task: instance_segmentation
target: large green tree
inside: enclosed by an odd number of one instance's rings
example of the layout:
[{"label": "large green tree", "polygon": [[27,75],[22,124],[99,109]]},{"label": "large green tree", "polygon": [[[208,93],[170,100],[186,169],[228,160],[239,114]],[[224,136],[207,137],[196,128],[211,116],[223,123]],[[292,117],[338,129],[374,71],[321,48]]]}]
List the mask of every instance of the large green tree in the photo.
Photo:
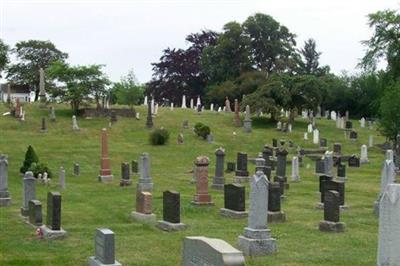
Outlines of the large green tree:
[{"label": "large green tree", "polygon": [[396,144],[396,138],[400,133],[400,83],[398,82],[386,89],[384,95],[381,99],[380,112],[380,121],[379,119],[380,129],[381,133]]},{"label": "large green tree", "polygon": [[113,86],[110,92],[112,100],[116,103],[121,104],[129,105],[131,107],[134,105],[138,104],[142,101],[145,89],[144,85],[139,84],[132,69],[127,76],[122,77],[120,81],[113,84]]},{"label": "large green tree", "polygon": [[36,93],[35,100],[38,100],[39,88],[39,68],[47,69],[53,62],[60,61],[64,61],[69,55],[57,49],[55,45],[49,41],[29,40],[27,41],[19,41],[12,50],[15,57],[16,61],[7,68],[7,78],[15,83],[31,85],[34,88]]},{"label": "large green tree", "polygon": [[9,61],[8,53],[9,51],[9,46],[3,42],[4,41],[0,39],[0,78],[2,77],[2,73]]}]

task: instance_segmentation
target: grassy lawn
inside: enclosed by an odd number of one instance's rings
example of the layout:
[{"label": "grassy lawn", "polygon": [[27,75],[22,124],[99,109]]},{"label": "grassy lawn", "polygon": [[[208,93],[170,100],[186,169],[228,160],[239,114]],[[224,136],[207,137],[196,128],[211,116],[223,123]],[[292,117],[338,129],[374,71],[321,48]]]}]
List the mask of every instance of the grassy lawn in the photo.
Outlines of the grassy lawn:
[{"label": "grassy lawn", "polygon": [[[210,187],[215,165],[215,149],[221,146],[225,148],[226,154],[225,161],[235,161],[237,151],[247,152],[250,157],[255,157],[265,144],[272,144],[272,138],[283,138],[303,147],[314,147],[311,135],[306,143],[302,139],[307,127],[306,121],[298,117],[291,133],[282,133],[275,130],[275,126],[263,120],[253,121],[253,133],[247,134],[233,126],[233,115],[206,111],[199,116],[190,110],[159,108],[159,114],[154,120],[155,127],[166,127],[171,132],[170,143],[165,146],[150,146],[148,140],[149,131],[145,128],[146,112],[144,107],[136,107],[141,114],[141,120],[122,118],[109,130],[109,149],[114,180],[110,185],[97,182],[100,159],[100,129],[109,125],[106,118],[87,120],[78,117],[80,132],[72,132],[71,127],[71,111],[67,105],[56,105],[57,123],[48,123],[48,133],[43,134],[39,132],[42,115],[48,117],[48,111],[29,104],[26,108],[26,121],[22,125],[17,119],[7,116],[0,116],[0,152],[9,155],[9,190],[13,199],[10,207],[0,209],[0,265],[88,265],[87,258],[94,255],[94,229],[101,227],[110,228],[116,235],[116,259],[124,265],[180,265],[182,241],[185,236],[204,236],[222,239],[236,247],[238,238],[248,220],[230,220],[219,215],[219,208],[223,206],[223,192],[210,189],[215,207],[193,207],[190,203],[195,193],[195,185],[190,183],[193,160],[200,155],[207,155],[211,161],[209,169]],[[318,200],[318,180],[314,173],[314,163],[305,158],[305,166],[300,169],[301,182],[291,184],[290,190],[286,191],[287,199],[282,205],[287,217],[287,223],[270,225],[272,235],[277,239],[278,253],[272,256],[252,258],[246,258],[246,265],[375,265],[376,259],[378,219],[372,214],[372,206],[379,190],[381,165],[385,155],[377,148],[369,148],[370,163],[359,168],[347,168],[346,203],[350,208],[341,214],[341,220],[347,224],[346,232],[342,234],[321,233],[318,229],[318,223],[323,217],[323,212],[314,208]],[[42,201],[44,220],[46,215],[46,197],[48,191],[58,191],[58,168],[64,165],[67,175],[67,188],[62,191],[62,226],[69,234],[67,239],[59,241],[36,240],[33,228],[24,223],[19,215],[22,204],[22,179],[19,172],[28,145],[33,145],[41,162],[47,162],[55,176],[50,187],[37,184],[36,191],[38,200]],[[189,226],[185,232],[167,233],[154,227],[131,222],[129,216],[135,205],[135,190],[138,176],[133,176],[133,185],[129,187],[119,187],[121,162],[137,159],[142,152],[149,152],[151,160],[151,174],[154,183],[153,208],[158,218],[162,219],[162,191],[172,189],[181,192],[181,221]],[[374,133],[374,143],[381,143],[385,140],[377,132],[359,128],[358,120],[353,122],[359,133],[359,139],[354,143],[344,139],[344,133],[335,127],[335,121],[317,120],[320,136],[328,139],[330,150],[334,142],[342,142],[342,152],[346,154],[360,154],[360,145],[368,143],[368,135]],[[177,136],[185,119],[189,120],[190,128],[197,122],[203,122],[211,127],[215,142],[211,144],[194,136],[190,129],[184,129],[184,145],[177,145]],[[81,177],[72,176],[74,161],[81,165]],[[233,181],[233,174],[225,174],[226,183]],[[254,165],[249,163],[249,172],[254,173]],[[6,106],[0,106],[0,113],[7,111]],[[287,157],[289,161],[295,152],[294,148]],[[290,165],[286,171],[290,181]]]}]

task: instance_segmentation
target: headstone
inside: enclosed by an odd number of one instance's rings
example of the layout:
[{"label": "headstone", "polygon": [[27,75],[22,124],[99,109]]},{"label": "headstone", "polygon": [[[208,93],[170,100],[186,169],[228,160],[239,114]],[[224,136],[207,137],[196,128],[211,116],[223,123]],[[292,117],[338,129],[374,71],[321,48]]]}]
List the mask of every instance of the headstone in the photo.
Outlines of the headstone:
[{"label": "headstone", "polygon": [[326,148],[327,146],[327,139],[325,138],[320,138],[320,147],[322,148]]},{"label": "headstone", "polygon": [[156,221],[156,216],[152,211],[152,194],[149,192],[137,192],[136,195],[136,209],[131,214],[131,218],[136,221],[143,223],[150,224],[154,224]]},{"label": "headstone", "polygon": [[313,132],[313,144],[318,145],[319,143],[319,131],[318,129],[314,129]]},{"label": "headstone", "polygon": [[395,183],[396,176],[395,167],[395,166],[392,160],[385,160],[383,164],[382,170],[381,173],[381,178],[380,193],[378,194],[378,198],[375,202],[374,207],[374,213],[379,216],[379,203],[382,197],[382,196],[386,189],[389,184]]},{"label": "headstone", "polygon": [[366,121],[364,117],[363,116],[360,120],[360,126],[361,128],[365,128],[365,123]]},{"label": "headstone", "polygon": [[373,135],[369,135],[368,142],[368,146],[369,148],[373,147],[374,143],[373,145]]},{"label": "headstone", "polygon": [[159,106],[158,103],[156,103],[154,109],[154,113],[153,113],[155,116],[158,115],[158,110]]},{"label": "headstone", "polygon": [[132,160],[131,164],[131,168],[132,172],[133,173],[137,174],[138,172],[138,167],[139,169],[138,165],[138,161],[136,160]]},{"label": "headstone", "polygon": [[180,222],[180,193],[178,192],[168,190],[163,192],[163,220],[159,221],[158,222],[157,226],[161,229],[165,231],[178,231],[186,229],[186,225]]},{"label": "headstone", "polygon": [[400,184],[389,184],[386,188],[380,200],[379,221],[379,233],[378,244],[377,265],[389,265],[400,265],[400,232],[399,228],[400,214]]},{"label": "headstone", "polygon": [[265,160],[262,156],[262,153],[260,153],[258,157],[259,158],[255,158],[255,170],[256,172],[258,171],[262,171],[265,175],[266,173],[266,167]]},{"label": "headstone", "polygon": [[1,154],[0,157],[0,207],[7,206],[11,205],[11,198],[10,194],[8,190],[8,159],[7,155]]},{"label": "headstone", "polygon": [[292,180],[293,182],[297,182],[300,181],[299,166],[299,161],[297,156],[293,156],[292,161]]},{"label": "headstone", "polygon": [[348,166],[351,167],[360,167],[360,159],[355,155],[351,155],[353,156],[349,157],[348,162]]},{"label": "headstone", "polygon": [[276,240],[271,237],[270,229],[268,229],[267,221],[268,211],[268,181],[265,175],[260,171],[251,177],[250,198],[250,202],[248,222],[248,226],[244,230],[244,235],[239,236],[238,243],[239,249],[247,256],[260,256],[273,254],[277,251]]},{"label": "headstone", "polygon": [[214,138],[212,134],[211,133],[207,135],[207,142],[211,144],[212,143],[214,142]]},{"label": "headstone", "polygon": [[332,190],[328,190],[325,194],[324,203],[325,201],[324,208],[324,220],[319,223],[319,230],[325,232],[334,232],[338,233],[340,232],[344,232],[345,226],[345,224],[339,221],[340,219],[340,197],[339,192]]},{"label": "headstone", "polygon": [[42,205],[40,201],[38,200],[30,200],[29,203],[29,223],[35,226],[41,226],[43,221],[42,220]]},{"label": "headstone", "polygon": [[345,129],[348,130],[352,130],[353,129],[352,122],[350,121],[346,121],[345,124]]},{"label": "headstone", "polygon": [[310,133],[314,132],[313,131],[313,125],[312,124],[308,124],[307,128],[307,132]]},{"label": "headstone", "polygon": [[147,94],[144,98],[144,100],[143,105],[147,106],[148,104],[148,97]]},{"label": "headstone", "polygon": [[120,186],[130,186],[132,183],[130,171],[130,167],[129,163],[128,163],[124,162],[126,163],[121,163],[121,175]]},{"label": "headstone", "polygon": [[349,113],[348,109],[345,113],[345,116],[346,120],[349,120]]},{"label": "headstone", "polygon": [[278,143],[277,139],[273,138],[272,140],[272,144],[275,149],[278,145]]},{"label": "headstone", "polygon": [[331,111],[330,118],[331,116],[331,120],[336,120],[336,112],[335,111]]},{"label": "headstone", "polygon": [[208,169],[209,161],[208,157],[204,156],[200,156],[196,158],[195,162],[196,168],[195,166],[196,184],[196,193],[192,202],[192,204],[197,205],[215,205],[212,201],[211,196],[208,192]]},{"label": "headstone", "polygon": [[66,187],[66,175],[65,177],[66,173],[64,167],[60,167],[59,174],[59,184],[61,189],[65,189]]},{"label": "headstone", "polygon": [[177,142],[179,144],[184,144],[184,136],[182,132],[181,131],[178,135]]},{"label": "headstone", "polygon": [[46,102],[46,98],[45,83],[44,72],[43,68],[40,68],[39,71],[39,97],[41,102],[44,103]]},{"label": "headstone", "polygon": [[190,100],[190,109],[194,109],[194,102],[192,97]]},{"label": "headstone", "polygon": [[201,266],[209,265],[216,266],[245,266],[245,259],[242,252],[239,251],[223,240],[198,236],[200,237],[185,237],[184,239],[182,261],[182,265]]},{"label": "headstone", "polygon": [[46,121],[45,117],[42,117],[41,122],[41,127],[40,132],[42,133],[46,133],[47,131]]},{"label": "headstone", "polygon": [[80,165],[78,163],[74,163],[73,168],[73,172],[75,176],[79,176],[80,174]]},{"label": "headstone", "polygon": [[336,154],[341,154],[341,144],[339,143],[334,143],[333,148],[333,152]]},{"label": "headstone", "polygon": [[250,115],[251,117],[250,108],[248,104],[246,107],[246,109],[245,118],[243,122],[244,130],[246,133],[250,133],[252,130],[252,121]]},{"label": "headstone", "polygon": [[101,132],[101,165],[100,174],[97,179],[101,182],[110,182],[113,180],[113,176],[111,172],[110,161],[108,150],[108,138],[107,131],[104,127]]},{"label": "headstone", "polygon": [[226,97],[225,104],[225,112],[232,112],[229,99],[227,98],[229,97]]},{"label": "headstone", "polygon": [[115,258],[115,238],[114,233],[109,229],[101,228],[96,229],[95,242],[95,256],[89,257],[89,265],[92,266],[122,266]]},{"label": "headstone", "polygon": [[362,164],[364,164],[369,162],[368,155],[368,150],[366,145],[362,145],[361,147],[361,151],[360,162]]},{"label": "headstone", "polygon": [[139,162],[139,166],[140,176],[137,185],[137,191],[140,192],[144,191],[148,192],[152,192],[153,190],[153,184],[152,179],[150,175],[150,161],[149,154],[147,153],[143,153],[140,157]]},{"label": "headstone", "polygon": [[52,122],[56,122],[56,118],[55,109],[52,105],[50,108],[50,121]]},{"label": "headstone", "polygon": [[226,172],[234,172],[236,170],[236,166],[235,162],[227,162],[227,167]]},{"label": "headstone", "polygon": [[186,97],[184,94],[182,97],[182,103],[181,108],[186,109],[187,108],[186,101]]},{"label": "headstone", "polygon": [[215,175],[214,175],[212,187],[216,189],[224,189],[224,185],[225,181],[224,176],[224,164],[225,150],[221,147],[215,151],[216,160]]},{"label": "headstone", "polygon": [[273,155],[273,148],[267,145],[265,145],[262,152],[263,159],[264,157],[266,167],[268,167],[272,170],[274,170],[274,164],[272,159]]},{"label": "headstone", "polygon": [[72,130],[75,131],[80,131],[80,129],[77,123],[77,120],[75,115],[73,115],[72,118]]},{"label": "headstone", "polygon": [[174,109],[174,104],[172,101],[170,104],[170,110],[173,111]]},{"label": "headstone", "polygon": [[249,179],[249,173],[247,167],[247,153],[238,152],[237,155],[237,168],[235,172],[236,179],[235,177],[235,179],[237,183],[247,182]]},{"label": "headstone", "polygon": [[151,115],[154,115],[155,113],[155,101],[153,97],[152,97],[150,101],[151,111]]},{"label": "headstone", "polygon": [[340,208],[345,209],[348,207],[345,204],[345,184],[343,181],[333,180],[324,180],[325,181],[322,181],[321,199],[321,203],[323,203],[319,205],[321,206],[324,204],[325,194],[330,190],[334,190],[338,192],[339,194],[339,202]]},{"label": "headstone", "polygon": [[47,197],[47,212],[46,225],[42,226],[41,230],[45,239],[62,239],[66,237],[67,232],[62,229],[61,224],[61,194],[58,192],[48,192]]},{"label": "headstone", "polygon": [[308,133],[306,132],[305,131],[303,139],[306,140],[308,140]]},{"label": "headstone", "polygon": [[[147,113],[146,126],[147,128],[151,128],[153,127],[152,112],[152,106],[153,105],[149,104],[147,109]],[[154,101],[153,98],[152,101]]]},{"label": "headstone", "polygon": [[288,189],[289,185],[288,183],[287,185],[286,168],[287,159],[288,151],[285,149],[278,149],[276,153],[277,159],[276,176],[283,178],[285,183],[285,188]]},{"label": "headstone", "polygon": [[282,223],[286,221],[286,217],[285,213],[281,210],[281,187],[279,183],[273,182],[275,183],[269,183],[268,202],[268,217],[267,219],[268,223]]},{"label": "headstone", "polygon": [[338,164],[337,169],[337,174],[338,180],[343,181],[345,181],[346,177],[346,165],[342,164]]},{"label": "headstone", "polygon": [[357,140],[358,136],[358,133],[356,131],[352,130],[350,133],[350,140],[354,141]]},{"label": "headstone", "polygon": [[21,209],[21,215],[24,216],[28,216],[29,205],[29,201],[32,200],[36,199],[35,181],[36,181],[31,171],[29,171],[25,173],[23,181],[23,192],[24,190],[23,199],[23,205]]},{"label": "headstone", "polygon": [[235,98],[234,105],[234,124],[236,127],[240,127],[241,126],[241,122],[239,114],[240,109],[238,100],[236,99]]},{"label": "headstone", "polygon": [[183,122],[183,126],[181,126],[185,129],[188,129],[189,127],[189,121],[188,120],[184,120]]},{"label": "headstone", "polygon": [[224,187],[224,208],[220,208],[220,214],[223,216],[233,218],[238,218],[247,217],[247,213],[245,210],[245,187],[239,184],[225,184]]},{"label": "headstone", "polygon": [[283,130],[282,129],[282,123],[283,122],[279,121],[278,120],[276,129],[279,131]]}]

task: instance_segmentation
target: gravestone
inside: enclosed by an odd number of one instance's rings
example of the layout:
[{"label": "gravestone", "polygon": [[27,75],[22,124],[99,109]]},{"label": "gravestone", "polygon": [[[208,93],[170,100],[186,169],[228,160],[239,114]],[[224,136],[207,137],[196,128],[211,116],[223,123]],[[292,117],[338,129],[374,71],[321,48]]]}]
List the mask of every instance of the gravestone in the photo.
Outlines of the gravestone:
[{"label": "gravestone", "polygon": [[239,184],[228,184],[224,185],[224,208],[220,208],[220,214],[223,216],[231,218],[240,218],[247,217],[247,213],[248,214],[245,210],[245,187]]},{"label": "gravestone", "polygon": [[315,171],[316,175],[325,175],[326,171],[325,166],[326,168],[326,165],[323,156],[322,158],[318,158],[315,162]]},{"label": "gravestone", "polygon": [[78,125],[77,120],[75,115],[73,115],[72,118],[72,130],[75,131],[80,131],[80,129]]},{"label": "gravestone", "polygon": [[120,186],[130,186],[132,183],[130,171],[130,167],[129,163],[128,163],[124,162],[126,163],[121,163],[121,175]]},{"label": "gravestone", "polygon": [[310,133],[314,132],[313,131],[313,125],[312,124],[308,124],[307,128],[307,132]]},{"label": "gravestone", "polygon": [[374,146],[373,141],[373,135],[369,135],[368,142],[368,147],[370,148]]},{"label": "gravestone", "polygon": [[265,160],[266,159],[262,158],[261,153],[258,158],[255,158],[255,170],[256,172],[258,171],[262,171],[265,175],[266,173],[266,171]]},{"label": "gravestone", "polygon": [[24,190],[23,197],[23,205],[21,209],[21,215],[24,216],[28,216],[29,205],[29,201],[32,200],[36,199],[35,186],[35,179],[32,172],[30,171],[29,171],[25,173],[23,181],[23,192]]},{"label": "gravestone", "polygon": [[346,179],[346,165],[340,163],[339,165],[338,163],[337,170],[337,176],[340,181],[345,181]]},{"label": "gravestone", "polygon": [[39,71],[39,98],[41,103],[44,104],[46,103],[46,98],[45,81],[45,76],[43,68],[40,68]]},{"label": "gravestone", "polygon": [[319,143],[319,131],[318,129],[314,129],[313,132],[313,144],[318,145]]},{"label": "gravestone", "polygon": [[268,223],[281,223],[285,222],[286,218],[286,217],[285,213],[281,210],[281,187],[279,183],[273,182],[274,183],[269,183],[268,202],[268,218],[267,216]]},{"label": "gravestone", "polygon": [[214,175],[212,187],[216,189],[224,189],[224,185],[225,181],[224,176],[224,164],[225,150],[221,147],[215,151],[216,159],[215,175]]},{"label": "gravestone", "polygon": [[66,187],[66,175],[65,177],[66,173],[64,167],[60,167],[59,174],[59,185],[61,189],[65,189]]},{"label": "gravestone", "polygon": [[136,221],[143,223],[150,224],[155,224],[156,220],[156,216],[152,211],[152,194],[149,192],[137,192],[136,195],[136,210],[131,213],[131,218]]},{"label": "gravestone", "polygon": [[327,146],[327,139],[325,138],[321,138],[320,141],[320,147],[322,148],[326,148]]},{"label": "gravestone", "polygon": [[178,134],[177,143],[179,144],[183,144],[184,142],[184,137],[183,132],[181,132]]},{"label": "gravestone", "polygon": [[114,234],[110,229],[102,228],[97,228],[95,236],[95,256],[89,257],[89,265],[92,266],[122,266],[115,258],[115,238]]},{"label": "gravestone", "polygon": [[101,132],[101,163],[100,174],[98,177],[99,182],[110,182],[113,180],[113,176],[111,172],[110,163],[110,161],[108,149],[108,138],[107,131],[104,127]]},{"label": "gravestone", "polygon": [[324,180],[325,181],[330,181],[334,178],[331,177],[333,176],[321,175],[319,177],[319,192],[322,193],[323,189]]},{"label": "gravestone", "polygon": [[42,220],[42,205],[40,201],[38,200],[30,200],[29,203],[29,223],[35,226],[41,226],[43,221]]},{"label": "gravestone", "polygon": [[356,141],[358,137],[358,133],[354,130],[353,129],[350,133],[350,140],[355,141]]},{"label": "gravestone", "polygon": [[299,166],[299,160],[297,156],[293,156],[292,161],[292,173],[291,171],[292,181],[294,182],[298,182],[300,181]]},{"label": "gravestone", "polygon": [[208,157],[204,156],[200,156],[196,158],[195,162],[196,168],[195,166],[196,184],[196,193],[192,202],[193,205],[202,206],[211,205],[215,205],[212,201],[211,195],[208,192],[208,169],[209,161]]},{"label": "gravestone", "polygon": [[277,148],[278,144],[278,143],[277,139],[273,138],[272,141],[273,148]]},{"label": "gravestone", "polygon": [[308,140],[308,133],[306,132],[304,132],[303,138],[304,140]]},{"label": "gravestone", "polygon": [[279,177],[283,178],[283,179],[285,183],[285,188],[288,189],[289,189],[289,185],[287,182],[286,171],[286,167],[288,151],[285,149],[279,149],[276,151],[277,161],[276,172],[276,176]]},{"label": "gravestone", "polygon": [[45,117],[42,117],[41,121],[41,125],[40,132],[42,133],[46,133],[47,131],[46,121]]},{"label": "gravestone", "polygon": [[392,160],[384,160],[384,161],[381,173],[381,177],[380,192],[377,199],[374,204],[374,212],[378,217],[379,215],[379,204],[380,200],[388,185],[394,183],[396,178],[395,166]]},{"label": "gravestone", "polygon": [[50,121],[54,123],[55,121],[56,123],[56,118],[55,109],[52,105],[50,108]]},{"label": "gravestone", "polygon": [[248,182],[249,178],[249,173],[247,167],[248,162],[247,161],[247,153],[238,152],[237,155],[237,168],[235,172],[235,180],[237,183]]},{"label": "gravestone", "polygon": [[73,168],[73,172],[75,176],[79,176],[80,174],[80,165],[78,163],[74,163]]},{"label": "gravestone", "polygon": [[188,129],[189,127],[189,121],[188,120],[184,120],[182,126],[184,129]]},{"label": "gravestone", "polygon": [[400,184],[389,184],[386,188],[380,200],[379,221],[379,233],[378,244],[377,265],[389,265],[400,265],[400,232],[399,228],[400,212]]},{"label": "gravestone", "polygon": [[152,112],[152,104],[148,104],[147,112],[146,127],[150,129],[151,128],[153,127]]},{"label": "gravestone", "polygon": [[182,260],[182,266],[204,266],[208,265],[213,266],[245,266],[245,259],[242,252],[239,251],[223,240],[198,236],[200,237],[184,237]]},{"label": "gravestone", "polygon": [[261,256],[273,254],[277,251],[276,240],[271,237],[270,229],[268,229],[267,221],[268,209],[268,181],[265,175],[260,171],[251,177],[250,196],[250,202],[248,222],[248,226],[244,228],[244,233],[238,239],[238,245],[240,250],[247,256]]},{"label": "gravestone", "polygon": [[277,123],[276,129],[279,131],[281,131],[283,127],[282,124],[281,120],[280,122],[279,120]]},{"label": "gravestone", "polygon": [[283,177],[275,176],[273,180],[273,181],[278,183],[280,186],[280,191],[281,195],[280,196],[282,200],[286,197],[284,196],[285,186],[285,181]]},{"label": "gravestone", "polygon": [[133,173],[137,174],[138,172],[138,164],[137,160],[132,160],[131,164],[131,168],[132,172]]},{"label": "gravestone", "polygon": [[187,108],[186,101],[186,96],[184,95],[182,95],[182,103],[181,108],[186,109]]},{"label": "gravestone", "polygon": [[336,154],[341,154],[341,144],[339,143],[334,143],[333,148],[333,152]]},{"label": "gravestone", "polygon": [[140,157],[139,162],[139,166],[140,176],[137,185],[137,191],[141,192],[142,191],[152,192],[153,190],[153,184],[152,179],[150,175],[150,161],[149,154],[147,153],[143,153]]},{"label": "gravestone", "polygon": [[214,142],[214,138],[212,134],[210,133],[211,134],[207,134],[206,139],[207,137],[207,142],[211,144],[212,143]]},{"label": "gravestone", "polygon": [[110,112],[110,120],[111,124],[113,124],[117,122],[118,121],[116,112],[113,110]]},{"label": "gravestone", "polygon": [[349,157],[348,162],[348,166],[351,167],[360,167],[360,159],[355,155],[351,155],[353,156]]},{"label": "gravestone", "polygon": [[319,223],[319,230],[323,232],[334,232],[338,233],[340,232],[344,232],[345,226],[344,222],[340,222],[340,197],[339,192],[332,190],[328,190],[325,194],[324,203],[325,201],[324,210],[324,220]]},{"label": "gravestone", "polygon": [[245,118],[243,122],[244,130],[246,133],[250,133],[252,130],[252,121],[250,115],[251,117],[250,108],[248,104],[246,107]]},{"label": "gravestone", "polygon": [[[352,130],[353,129],[352,122],[350,121],[346,121],[345,124],[345,129],[348,130]],[[346,119],[347,120],[348,120],[347,116]]]},{"label": "gravestone", "polygon": [[366,145],[362,145],[361,147],[361,151],[360,162],[362,164],[368,163],[369,162],[368,155],[368,149]]},{"label": "gravestone", "polygon": [[190,100],[190,109],[194,109],[194,101],[192,97]]},{"label": "gravestone", "polygon": [[165,231],[180,231],[186,229],[186,225],[180,222],[180,193],[178,192],[168,190],[163,192],[163,220],[158,221],[157,226],[161,229]]},{"label": "gravestone", "polygon": [[226,172],[234,172],[236,170],[236,166],[235,162],[227,162],[227,167]]},{"label": "gravestone", "polygon": [[0,157],[0,207],[7,206],[11,205],[11,198],[10,194],[8,190],[8,159],[7,155],[1,154]]},{"label": "gravestone", "polygon": [[274,166],[272,158],[273,156],[273,148],[267,145],[265,145],[262,152],[262,155],[265,161],[265,164],[266,166],[271,168],[271,170],[274,170]]},{"label": "gravestone", "polygon": [[341,209],[346,209],[349,207],[345,205],[345,184],[343,181],[333,180],[324,180],[326,181],[322,181],[321,200],[320,204],[318,205],[322,208],[324,204],[325,195],[329,190],[333,190],[338,192],[339,194],[339,204]]},{"label": "gravestone", "polygon": [[366,120],[363,116],[360,120],[360,126],[361,128],[365,128],[365,124]]},{"label": "gravestone", "polygon": [[234,104],[234,125],[237,127],[241,127],[241,122],[239,114],[240,106],[239,108],[239,103],[237,99],[235,99]]},{"label": "gravestone", "polygon": [[61,194],[58,192],[48,192],[47,197],[47,210],[46,225],[41,226],[41,230],[45,239],[62,239],[66,237],[67,233],[66,231],[62,229],[61,224]]}]

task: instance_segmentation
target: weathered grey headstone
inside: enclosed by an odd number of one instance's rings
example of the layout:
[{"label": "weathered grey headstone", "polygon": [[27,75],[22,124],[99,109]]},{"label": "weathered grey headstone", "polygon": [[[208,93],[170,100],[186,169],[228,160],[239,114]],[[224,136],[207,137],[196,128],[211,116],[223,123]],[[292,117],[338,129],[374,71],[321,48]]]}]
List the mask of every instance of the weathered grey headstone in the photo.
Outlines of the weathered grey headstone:
[{"label": "weathered grey headstone", "polygon": [[269,230],[267,225],[268,205],[268,181],[265,175],[260,171],[251,177],[250,196],[250,202],[248,222],[248,226],[244,230],[244,235],[239,236],[238,243],[239,248],[245,255],[254,256],[260,256],[272,254],[277,251],[276,240],[271,237],[270,228]]},{"label": "weathered grey headstone", "polygon": [[350,158],[349,156],[348,162],[348,166],[351,167],[360,167],[360,160],[357,156],[353,155]]},{"label": "weathered grey headstone", "polygon": [[340,197],[339,192],[332,190],[328,190],[325,194],[324,203],[325,201],[324,208],[324,220],[319,223],[319,230],[325,232],[337,232],[335,233],[343,232],[345,228],[345,224],[339,221],[340,219]]},{"label": "weathered grey headstone", "polygon": [[130,174],[130,167],[129,163],[121,163],[121,175],[120,186],[129,186],[133,183],[132,182]]},{"label": "weathered grey headstone", "polygon": [[260,153],[258,158],[255,158],[255,171],[258,172],[256,171],[261,171],[265,174],[266,174],[266,170],[265,159],[263,158],[261,153]]},{"label": "weathered grey headstone", "polygon": [[319,131],[318,129],[314,129],[313,132],[313,144],[318,145],[319,143]]},{"label": "weathered grey headstone", "polygon": [[345,205],[345,184],[343,181],[335,180],[323,180],[322,183],[321,197],[321,201],[319,205],[321,207],[323,207],[324,203],[325,195],[328,191],[333,190],[338,192],[339,194],[339,204],[341,209],[345,209],[349,207]]},{"label": "weathered grey headstone", "polygon": [[7,155],[1,154],[0,157],[0,207],[5,206],[9,206],[11,203],[11,198],[10,194],[8,190],[8,159]]},{"label": "weathered grey headstone", "polygon": [[41,226],[43,221],[42,220],[42,205],[40,201],[36,200],[30,200],[29,203],[29,223],[35,226]]},{"label": "weathered grey headstone", "polygon": [[59,184],[61,189],[65,189],[66,187],[66,173],[64,167],[60,167],[59,174]]},{"label": "weathered grey headstone", "polygon": [[56,118],[55,109],[52,105],[50,108],[50,121],[52,122],[56,122]]},{"label": "weathered grey headstone", "polygon": [[212,187],[216,189],[224,189],[224,185],[225,181],[224,176],[224,164],[225,150],[221,147],[215,151],[216,159],[215,175],[214,175]]},{"label": "weathered grey headstone", "polygon": [[186,229],[186,224],[181,223],[180,216],[180,193],[175,191],[170,191],[168,190],[163,192],[163,220],[158,221],[157,226],[161,229],[165,231],[180,231]]},{"label": "weathered grey headstone", "polygon": [[247,133],[250,133],[252,130],[252,121],[250,115],[251,117],[250,108],[248,104],[246,107],[245,118],[243,122],[244,131]]},{"label": "weathered grey headstone", "polygon": [[73,115],[72,118],[72,130],[75,131],[80,131],[80,129],[78,125],[77,120],[75,115]]},{"label": "weathered grey headstone", "polygon": [[341,154],[341,144],[339,143],[334,143],[333,148],[333,152],[336,154]]},{"label": "weathered grey headstone", "polygon": [[286,218],[286,217],[285,213],[281,210],[281,185],[278,183],[274,182],[269,184],[268,201],[268,223],[281,223],[285,222]]},{"label": "weathered grey headstone", "polygon": [[185,266],[204,266],[208,265],[213,266],[245,266],[245,259],[242,252],[239,251],[223,240],[199,236],[197,237],[185,237],[183,246],[182,265]]},{"label": "weathered grey headstone", "polygon": [[44,103],[46,102],[46,98],[45,81],[44,72],[43,68],[40,68],[39,71],[39,97],[41,102]]},{"label": "weathered grey headstone", "polygon": [[265,145],[262,152],[262,155],[265,160],[265,164],[266,166],[271,168],[271,170],[274,170],[274,164],[272,159],[273,155],[273,148],[267,145]]},{"label": "weathered grey headstone", "polygon": [[42,117],[41,122],[41,127],[40,132],[43,133],[47,132],[46,120],[45,117]]},{"label": "weathered grey headstone", "polygon": [[350,140],[354,141],[357,140],[358,136],[358,133],[354,130],[353,129],[350,133]]},{"label": "weathered grey headstone", "polygon": [[346,179],[346,165],[341,163],[337,165],[337,176],[340,181],[345,181]]},{"label": "weathered grey headstone", "polygon": [[245,187],[239,184],[227,184],[225,185],[224,186],[224,208],[220,208],[220,214],[227,217],[234,218],[238,218],[247,217],[247,213],[245,210]]},{"label": "weathered grey headstone", "polygon": [[237,183],[247,182],[249,179],[249,173],[247,167],[248,162],[247,159],[247,153],[244,153],[240,152],[238,153],[237,154],[237,168],[235,172],[236,177],[235,179]]},{"label": "weathered grey headstone", "polygon": [[385,191],[387,186],[395,182],[396,175],[395,170],[395,166],[392,160],[385,160],[383,164],[382,170],[381,173],[381,179],[380,192],[376,201],[375,200],[374,209],[374,213],[379,216],[379,203],[382,196]]},{"label": "weathered grey headstone", "polygon": [[152,104],[148,104],[147,113],[146,126],[147,128],[151,128],[153,127],[152,112]]},{"label": "weathered grey headstone", "polygon": [[362,145],[361,148],[360,163],[363,164],[367,163],[369,162],[368,155],[368,149],[366,145]]},{"label": "weathered grey headstone", "polygon": [[236,170],[236,166],[235,162],[227,162],[227,167],[226,172],[234,172]]},{"label": "weathered grey headstone", "polygon": [[369,135],[368,142],[368,147],[370,148],[374,146],[373,141],[373,135]]},{"label": "weathered grey headstone", "polygon": [[272,142],[273,148],[276,148],[278,145],[278,140],[274,138],[273,137]]},{"label": "weathered grey headstone", "polygon": [[299,160],[297,156],[293,156],[292,161],[292,170],[291,175],[293,183],[294,182],[298,182],[300,181],[299,166]]},{"label": "weathered grey headstone", "polygon": [[[353,128],[353,126],[351,121],[346,121],[345,125],[345,129],[348,130],[354,129]],[[346,120],[348,119],[347,117]]]},{"label": "weathered grey headstone", "polygon": [[36,181],[31,171],[29,171],[25,173],[23,181],[23,205],[21,209],[21,215],[24,216],[28,216],[29,205],[29,201],[32,200],[36,199],[35,181]]},{"label": "weathered grey headstone", "polygon": [[149,154],[147,153],[143,153],[140,157],[139,162],[139,166],[140,176],[137,185],[137,191],[141,192],[142,191],[152,192],[153,188],[152,177],[151,179],[150,172],[150,161]]},{"label": "weathered grey headstone", "polygon": [[97,228],[95,236],[95,256],[89,258],[89,266],[120,266],[122,265],[115,259],[115,238],[114,234],[110,229],[102,228]]},{"label": "weathered grey headstone", "polygon": [[327,146],[327,139],[325,138],[320,138],[320,147],[322,148],[326,148]]},{"label": "weathered grey headstone", "polygon": [[382,266],[396,265],[400,265],[400,232],[399,228],[400,214],[400,184],[389,184],[386,188],[380,200],[379,221],[379,233],[377,257],[377,265]]}]

